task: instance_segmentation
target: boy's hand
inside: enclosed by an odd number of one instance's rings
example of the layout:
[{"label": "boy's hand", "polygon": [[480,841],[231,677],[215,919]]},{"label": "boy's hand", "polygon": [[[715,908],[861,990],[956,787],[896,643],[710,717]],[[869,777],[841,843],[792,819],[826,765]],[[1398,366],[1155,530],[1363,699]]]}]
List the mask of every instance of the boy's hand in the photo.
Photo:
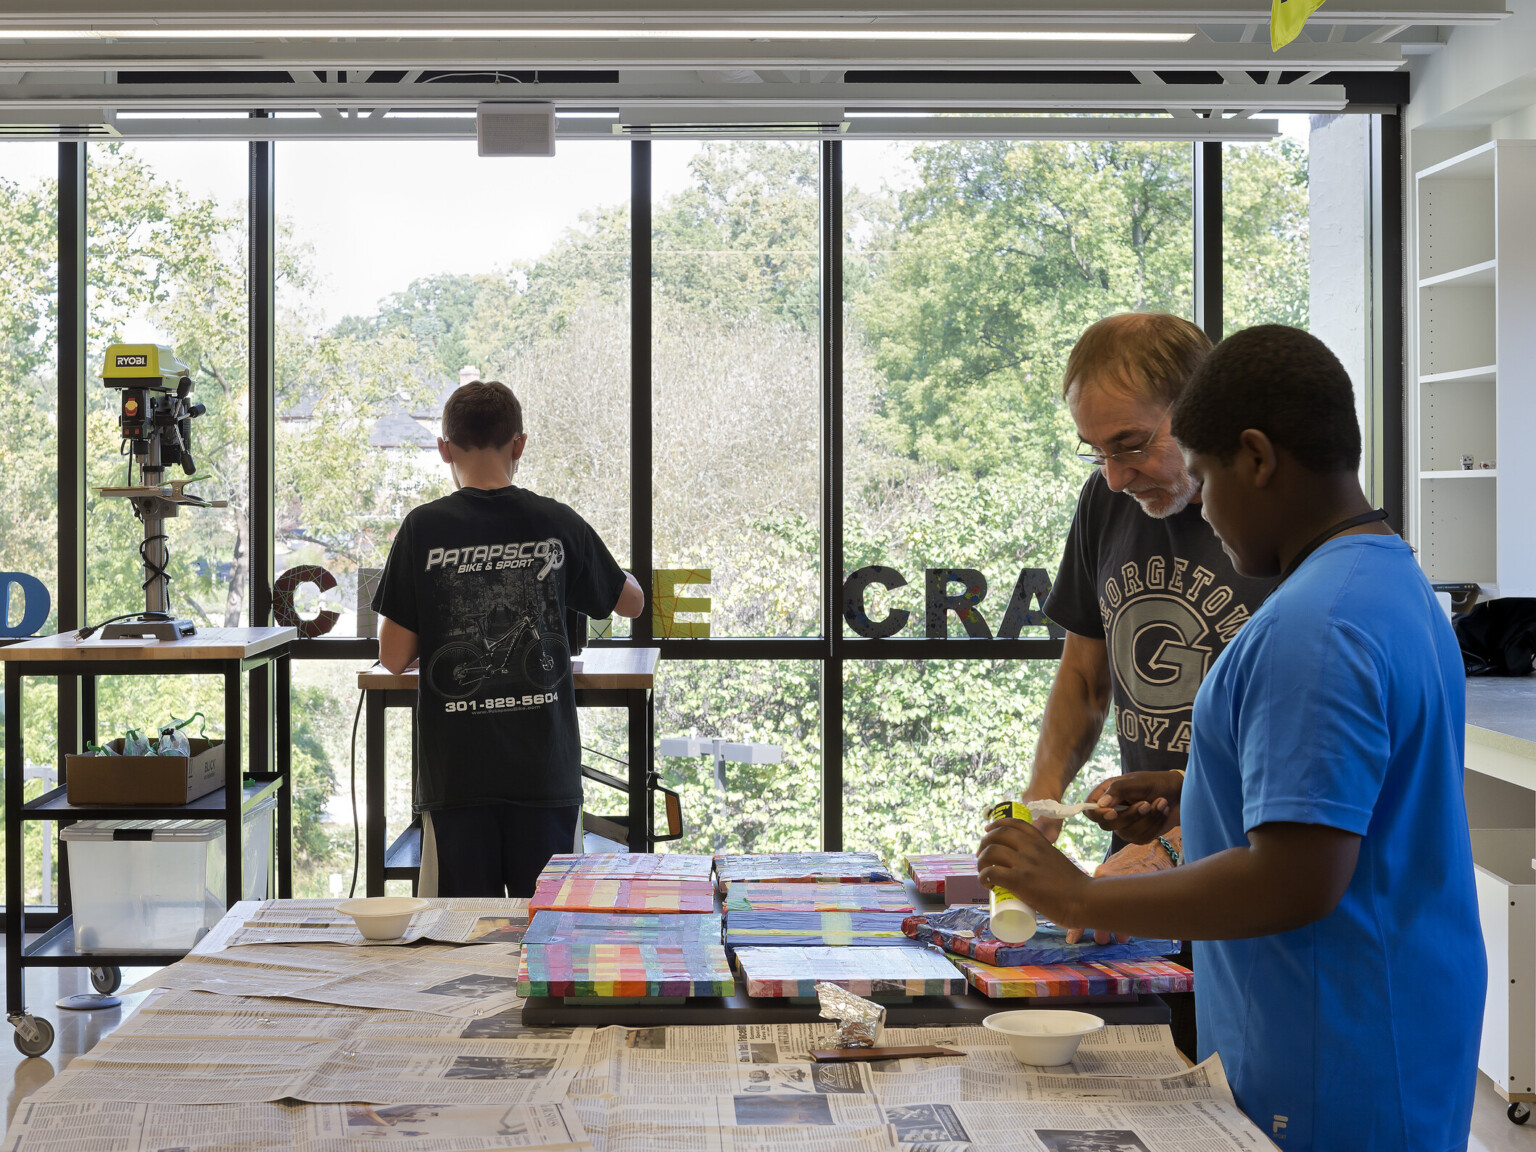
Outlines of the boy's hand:
[{"label": "boy's hand", "polygon": [[1149,843],[1178,825],[1177,807],[1184,777],[1175,772],[1137,772],[1114,777],[1093,790],[1086,800],[1099,804],[1100,808],[1086,814],[1101,827],[1134,844]]},{"label": "boy's hand", "polygon": [[1075,864],[1052,845],[1038,829],[1020,820],[1006,819],[989,824],[978,850],[978,870],[982,883],[988,887],[1000,887],[1012,892],[1058,925],[1081,921],[1080,907],[1091,881]]}]

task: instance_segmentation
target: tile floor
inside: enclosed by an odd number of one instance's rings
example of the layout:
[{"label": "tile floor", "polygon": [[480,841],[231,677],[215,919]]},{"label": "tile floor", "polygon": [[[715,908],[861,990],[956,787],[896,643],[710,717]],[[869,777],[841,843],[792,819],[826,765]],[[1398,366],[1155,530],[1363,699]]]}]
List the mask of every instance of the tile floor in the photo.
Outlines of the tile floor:
[{"label": "tile floor", "polygon": [[[57,1035],[53,1049],[42,1058],[23,1058],[8,1039],[0,1038],[0,1077],[10,1082],[5,1115],[7,1125],[19,1101],[64,1068],[73,1057],[89,1050],[100,1038],[108,1034],[146,995],[124,996],[122,1007],[88,1012],[57,1009],[53,1003],[62,996],[91,989],[85,968],[28,969],[27,1004],[54,1023]],[[1524,1127],[1512,1124],[1506,1117],[1506,1105],[1485,1077],[1480,1077],[1471,1133],[1470,1152],[1536,1152],[1536,1118]],[[147,975],[152,969],[124,969],[124,988]]]}]

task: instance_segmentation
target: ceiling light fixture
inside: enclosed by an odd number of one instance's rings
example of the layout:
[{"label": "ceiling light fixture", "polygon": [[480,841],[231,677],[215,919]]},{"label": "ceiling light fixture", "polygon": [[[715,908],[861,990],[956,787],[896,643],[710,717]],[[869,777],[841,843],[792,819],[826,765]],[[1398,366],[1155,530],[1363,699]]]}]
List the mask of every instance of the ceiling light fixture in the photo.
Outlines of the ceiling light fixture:
[{"label": "ceiling light fixture", "polygon": [[0,41],[29,40],[326,40],[337,39],[362,40],[687,40],[768,41],[791,40],[950,42],[1015,41],[1020,42],[1137,43],[1185,43],[1194,37],[1194,31],[1127,31],[976,28],[972,30],[785,28],[750,29],[532,28],[223,28],[26,28],[0,26]]}]

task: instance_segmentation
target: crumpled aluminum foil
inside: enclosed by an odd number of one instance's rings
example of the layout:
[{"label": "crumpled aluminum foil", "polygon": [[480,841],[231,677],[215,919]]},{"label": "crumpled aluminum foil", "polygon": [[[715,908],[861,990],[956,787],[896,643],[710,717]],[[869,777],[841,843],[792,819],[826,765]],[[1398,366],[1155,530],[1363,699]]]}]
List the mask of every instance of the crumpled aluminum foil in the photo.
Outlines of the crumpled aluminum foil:
[{"label": "crumpled aluminum foil", "polygon": [[877,1046],[884,1023],[886,1012],[884,1007],[830,983],[820,982],[814,986],[820,1003],[819,1015],[823,1018],[840,1022],[833,1045],[837,1048],[865,1048]]}]

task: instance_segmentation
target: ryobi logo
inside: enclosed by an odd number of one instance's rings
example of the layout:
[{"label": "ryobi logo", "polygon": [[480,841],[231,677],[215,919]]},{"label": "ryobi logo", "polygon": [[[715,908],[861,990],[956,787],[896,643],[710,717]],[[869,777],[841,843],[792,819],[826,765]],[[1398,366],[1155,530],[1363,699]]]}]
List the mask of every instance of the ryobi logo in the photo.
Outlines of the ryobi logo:
[{"label": "ryobi logo", "polygon": [[141,354],[130,354],[128,355],[115,355],[115,367],[147,367],[147,355]]}]

